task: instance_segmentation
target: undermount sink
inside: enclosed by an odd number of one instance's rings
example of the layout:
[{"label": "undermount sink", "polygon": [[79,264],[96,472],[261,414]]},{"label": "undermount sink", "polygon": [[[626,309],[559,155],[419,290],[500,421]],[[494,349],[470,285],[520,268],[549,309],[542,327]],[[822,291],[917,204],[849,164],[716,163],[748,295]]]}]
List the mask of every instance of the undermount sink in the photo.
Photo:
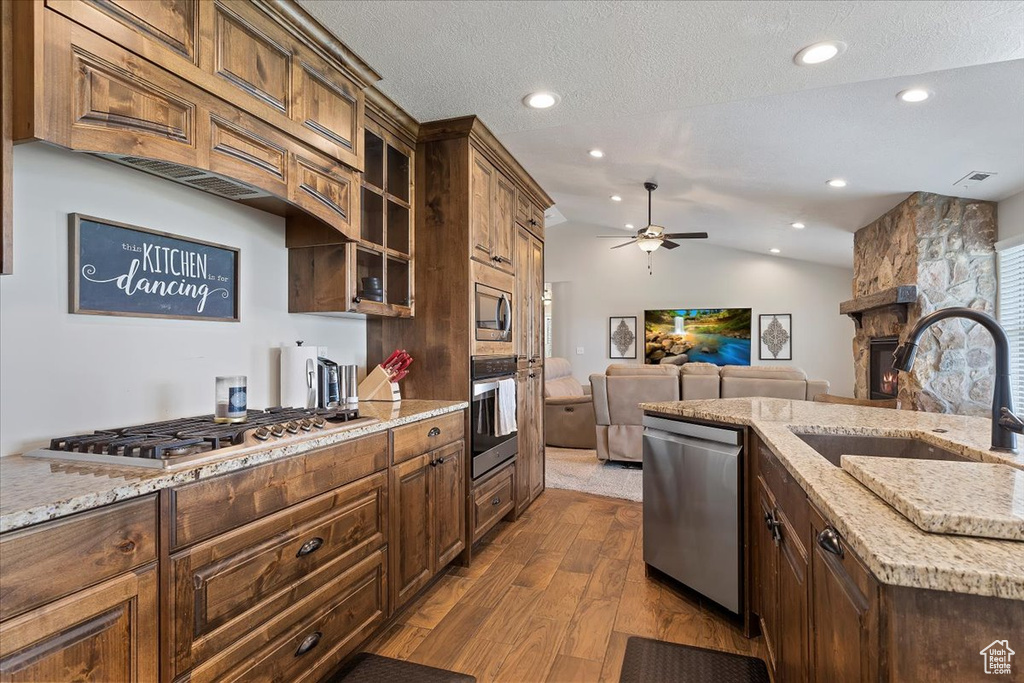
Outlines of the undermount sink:
[{"label": "undermount sink", "polygon": [[793,433],[838,468],[841,464],[840,459],[843,454],[850,455],[963,462],[974,462],[973,460],[918,439],[898,437],[885,437],[850,435]]}]

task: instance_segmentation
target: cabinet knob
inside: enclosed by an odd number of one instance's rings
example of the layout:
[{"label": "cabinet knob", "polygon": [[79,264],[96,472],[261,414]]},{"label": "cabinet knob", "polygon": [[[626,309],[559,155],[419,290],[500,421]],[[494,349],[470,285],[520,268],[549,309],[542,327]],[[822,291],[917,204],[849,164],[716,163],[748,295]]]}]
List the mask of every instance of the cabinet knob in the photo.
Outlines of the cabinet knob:
[{"label": "cabinet knob", "polygon": [[317,551],[324,544],[324,538],[316,537],[311,539],[302,545],[296,553],[296,557],[303,557]]},{"label": "cabinet knob", "polygon": [[529,378],[535,378],[537,377],[536,373],[531,372],[528,375]]},{"label": "cabinet knob", "polygon": [[359,296],[355,296],[354,298],[353,296],[353,303],[357,304],[361,303],[362,299],[363,298]]},{"label": "cabinet knob", "polygon": [[501,498],[499,497],[495,497],[491,502],[492,506],[496,506],[500,504],[501,502]]},{"label": "cabinet knob", "polygon": [[317,631],[303,639],[296,651],[294,656],[297,657],[304,655],[317,646],[321,639],[323,634],[319,631]]},{"label": "cabinet knob", "polygon": [[437,459],[432,461],[431,461],[430,465],[436,467],[445,463],[451,459],[447,457],[441,457]]},{"label": "cabinet knob", "polygon": [[827,527],[818,534],[817,539],[818,545],[824,550],[841,558],[845,555],[838,533],[832,527]]},{"label": "cabinet knob", "polygon": [[441,430],[437,427],[432,427],[428,432],[427,436],[430,437],[435,437],[441,434]]}]

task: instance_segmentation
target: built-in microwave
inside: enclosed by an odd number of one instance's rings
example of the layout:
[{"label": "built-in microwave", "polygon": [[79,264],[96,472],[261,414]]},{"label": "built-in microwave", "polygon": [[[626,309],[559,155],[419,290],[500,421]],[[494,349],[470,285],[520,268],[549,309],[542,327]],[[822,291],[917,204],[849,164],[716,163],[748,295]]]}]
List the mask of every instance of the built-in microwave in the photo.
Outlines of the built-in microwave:
[{"label": "built-in microwave", "polygon": [[512,303],[511,294],[478,282],[475,286],[475,339],[479,341],[512,341]]}]

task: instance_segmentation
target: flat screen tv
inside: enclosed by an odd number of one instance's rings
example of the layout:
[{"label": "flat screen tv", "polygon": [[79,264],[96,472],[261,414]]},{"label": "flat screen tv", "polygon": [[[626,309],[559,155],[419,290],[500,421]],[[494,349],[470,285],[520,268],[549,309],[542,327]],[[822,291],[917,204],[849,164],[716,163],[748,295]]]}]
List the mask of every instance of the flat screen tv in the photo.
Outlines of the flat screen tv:
[{"label": "flat screen tv", "polygon": [[671,361],[684,353],[690,362],[706,362],[718,365],[750,365],[751,353],[751,309],[747,308],[681,309],[645,310],[645,364],[656,364]]}]

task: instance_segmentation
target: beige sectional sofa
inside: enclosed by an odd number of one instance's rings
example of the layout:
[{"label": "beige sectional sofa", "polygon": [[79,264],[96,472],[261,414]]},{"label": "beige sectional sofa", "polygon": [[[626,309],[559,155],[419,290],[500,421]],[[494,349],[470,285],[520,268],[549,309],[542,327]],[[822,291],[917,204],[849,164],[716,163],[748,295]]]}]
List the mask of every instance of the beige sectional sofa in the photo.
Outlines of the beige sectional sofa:
[{"label": "beige sectional sofa", "polygon": [[761,396],[811,401],[817,394],[828,393],[828,381],[808,380],[805,373],[798,368],[783,366],[717,366],[705,363],[688,363],[681,366],[669,365],[610,365],[603,374],[594,374],[590,376],[594,406],[597,458],[602,461],[610,460],[632,462],[642,461],[642,413],[638,403],[648,402]]},{"label": "beige sectional sofa", "polygon": [[545,403],[545,444],[549,446],[583,449],[595,449],[595,421],[594,408],[589,387],[584,387],[572,375],[571,363],[565,358],[548,358],[545,364],[545,379],[544,383]]}]

